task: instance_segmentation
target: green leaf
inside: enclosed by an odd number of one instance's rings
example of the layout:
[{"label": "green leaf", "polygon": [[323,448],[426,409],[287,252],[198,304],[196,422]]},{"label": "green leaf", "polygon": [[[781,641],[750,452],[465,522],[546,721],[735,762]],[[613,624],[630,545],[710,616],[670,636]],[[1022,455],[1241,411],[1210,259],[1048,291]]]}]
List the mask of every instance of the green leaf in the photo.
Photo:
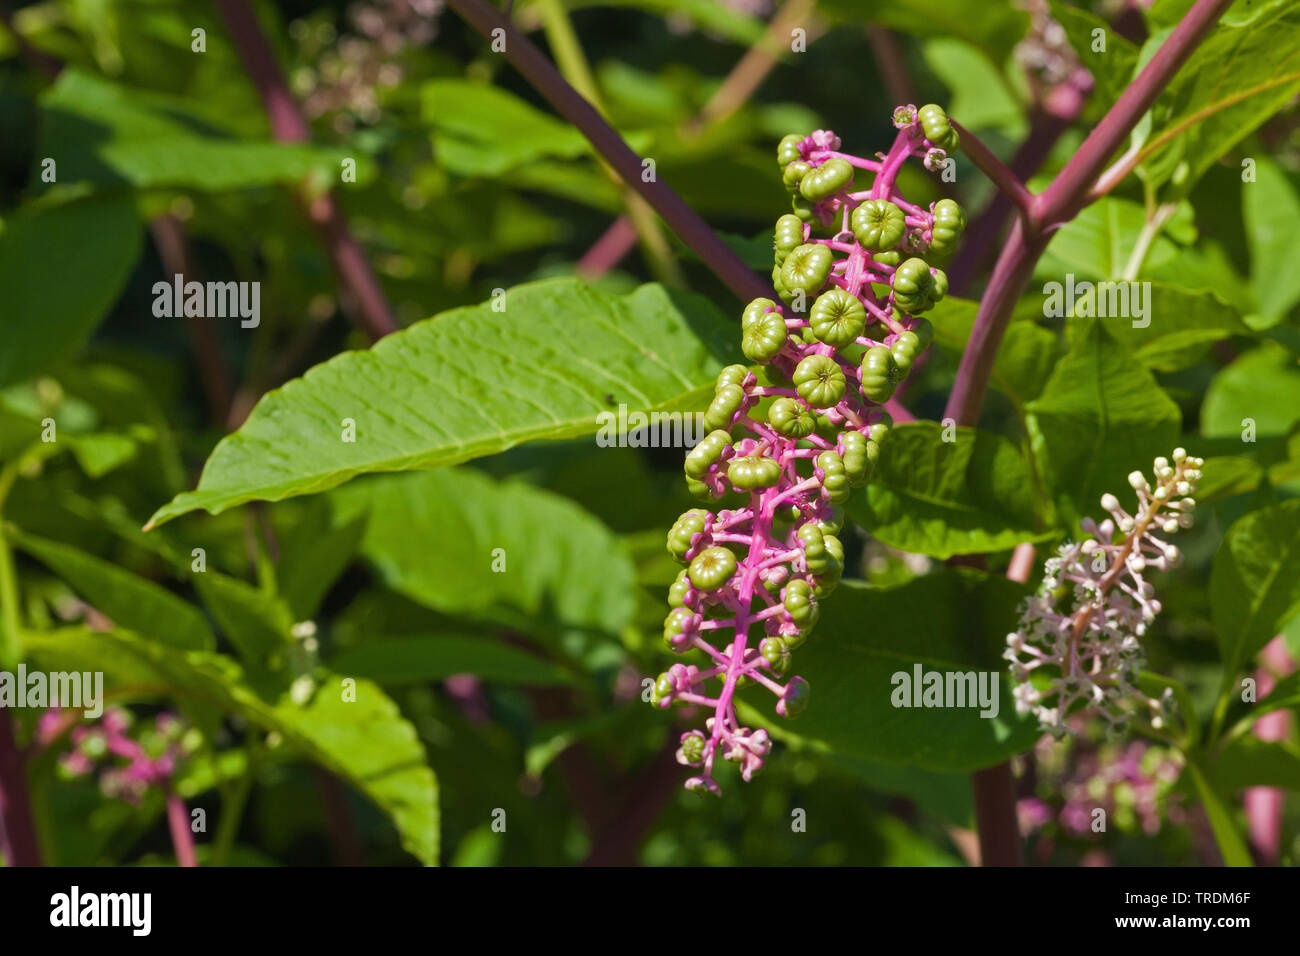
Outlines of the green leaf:
[{"label": "green leaf", "polygon": [[1185,191],[1218,159],[1293,99],[1300,90],[1300,5],[1291,0],[1224,19],[1181,67],[1154,108],[1151,134],[1139,157],[1156,185],[1168,178],[1180,164],[1186,163],[1186,173],[1177,177],[1178,189]]},{"label": "green leaf", "polygon": [[1277,787],[1293,791],[1300,791],[1300,749],[1287,741],[1265,741],[1250,735],[1244,735],[1231,742],[1216,758],[1211,768],[1214,783],[1220,790],[1230,792],[1248,787],[1261,786]]},{"label": "green leaf", "polygon": [[258,673],[277,669],[277,656],[285,651],[291,639],[291,629],[294,622],[288,607],[278,598],[243,581],[211,570],[194,574],[192,580],[204,603],[211,612],[222,633],[236,649],[240,657],[251,670]]},{"label": "green leaf", "polygon": [[471,674],[487,681],[540,686],[554,686],[572,684],[572,676],[549,660],[486,636],[439,635],[430,637],[377,638],[334,655],[329,662],[332,671],[344,676],[360,676],[386,686],[397,686],[443,680],[456,674]]},{"label": "green leaf", "polygon": [[106,690],[118,697],[158,698],[161,689],[187,703],[218,707],[280,737],[290,747],[351,783],[390,817],[397,828],[404,847],[426,865],[437,865],[439,840],[438,786],[414,727],[402,717],[396,705],[375,684],[359,679],[355,686],[355,701],[344,700],[341,678],[321,674],[315,695],[303,706],[286,697],[266,698],[252,689],[235,663],[222,655],[199,651],[185,652],[148,642],[126,631],[97,632],[73,629],[24,634],[24,648],[47,670],[93,670],[105,672]]},{"label": "green leaf", "polygon": [[1209,438],[1230,437],[1241,439],[1252,423],[1256,439],[1284,435],[1300,420],[1300,368],[1293,353],[1274,343],[1266,343],[1241,355],[1217,373],[1206,391],[1200,417],[1202,434]]},{"label": "green leaf", "polygon": [[[152,516],[150,527],[201,507],[215,514],[253,499],[274,500],[327,490],[363,473],[428,468],[458,463],[535,439],[557,439],[595,433],[621,403],[636,410],[702,409],[722,361],[735,355],[734,328],[706,301],[650,284],[624,296],[611,295],[568,278],[521,285],[505,294],[503,312],[490,303],[455,309],[386,337],[368,351],[339,355],[262,398],[239,431],[220,442],[205,466],[197,491],[180,495]],[[355,423],[355,441],[344,441],[345,418]]]},{"label": "green leaf", "polygon": [[630,621],[634,610],[635,569],[623,545],[606,526],[568,499],[519,482],[499,482],[470,469],[443,469],[409,474],[375,477],[340,490],[333,495],[341,522],[368,515],[361,550],[389,587],[442,613],[485,619],[533,633],[539,629],[578,628],[618,635]]},{"label": "green leaf", "polygon": [[976,130],[996,129],[1013,138],[1024,135],[1026,123],[1022,110],[1010,93],[1000,72],[984,53],[967,43],[957,39],[939,37],[923,41],[922,53],[926,63],[951,91],[951,98],[945,106],[947,112],[967,128]]},{"label": "green leaf", "polygon": [[1300,272],[1294,265],[1300,257],[1300,238],[1294,225],[1300,220],[1300,198],[1290,180],[1275,162],[1266,156],[1257,158],[1256,182],[1243,184],[1243,212],[1251,258],[1251,282],[1263,326],[1273,325],[1280,321],[1300,299]]},{"label": "green leaf", "polygon": [[[1010,695],[1009,677],[1001,657],[1006,635],[1017,626],[1017,606],[1026,589],[1004,578],[963,569],[946,569],[889,589],[875,589],[847,580],[821,606],[821,620],[811,638],[796,654],[796,671],[811,683],[811,702],[802,716],[788,723],[772,716],[772,695],[757,689],[744,692],[746,699],[776,733],[845,756],[891,764],[905,764],[938,771],[967,771],[989,766],[1030,747],[1040,734],[1035,721],[1016,716]],[[989,686],[997,679],[998,716],[980,717],[980,707],[895,707],[892,699],[902,690],[894,675],[912,677],[918,664],[924,672],[984,672]]]},{"label": "green leaf", "polygon": [[0,350],[0,385],[30,378],[81,347],[117,300],[140,253],[142,233],[132,202],[124,197],[75,201],[57,205],[30,205],[5,221],[0,236],[0,289],[4,290],[4,348]]},{"label": "green leaf", "polygon": [[187,602],[159,585],[72,546],[21,532],[9,534],[16,546],[48,567],[63,579],[89,603],[119,626],[129,629],[168,646],[183,649],[213,649],[215,638],[202,613]]},{"label": "green leaf", "polygon": [[1057,365],[1043,393],[1029,405],[1027,422],[1033,450],[1046,486],[1073,526],[1077,517],[1094,511],[1101,494],[1127,489],[1127,475],[1135,469],[1146,469],[1156,455],[1168,455],[1178,438],[1181,417],[1177,406],[1160,388],[1148,370],[1097,323],[1077,331],[1070,351]]},{"label": "green leaf", "polygon": [[[1118,279],[1123,275],[1130,256],[1147,220],[1146,210],[1139,202],[1107,196],[1088,206],[1073,220],[1055,232],[1036,271],[1037,275],[1058,279],[1071,272],[1077,280],[1095,280]],[[1179,247],[1166,235],[1157,235],[1143,261],[1143,271],[1163,265],[1177,258],[1180,253]]]},{"label": "green leaf", "polygon": [[[990,383],[1020,407],[1038,395],[1045,384],[1051,369],[1062,353],[1058,335],[1029,321],[1013,321],[1008,327],[998,351]],[[978,302],[947,296],[927,316],[934,326],[935,341],[947,351],[960,355],[968,343],[978,309]]]},{"label": "green leaf", "polygon": [[[1094,313],[1107,312],[1097,319],[1122,347],[1130,351],[1147,367],[1162,372],[1175,371],[1195,363],[1208,344],[1251,332],[1232,307],[1210,292],[1190,292],[1162,282],[1144,282],[1129,288],[1128,308],[1124,308],[1123,285],[1115,287],[1116,295],[1112,300],[1111,287],[1097,289],[1076,303],[1076,314],[1090,307]],[[1089,322],[1094,320],[1085,317],[1076,321]]]},{"label": "green leaf", "polygon": [[364,530],[364,520],[357,520],[341,524],[331,524],[328,503],[321,499],[310,499],[306,510],[290,532],[281,538],[280,557],[276,569],[277,592],[289,608],[295,621],[306,621],[315,617],[330,588],[356,556]]},{"label": "green leaf", "polygon": [[250,141],[238,138],[195,113],[191,99],[124,87],[69,66],[42,98],[42,135],[35,156],[57,158],[57,183],[146,188],[176,186],[205,191],[221,191],[282,182],[300,182],[312,174],[323,180],[337,181],[345,151],[313,145]]},{"label": "green leaf", "polygon": [[1215,557],[1210,580],[1210,596],[1212,615],[1224,664],[1224,687],[1229,686],[1251,658],[1282,630],[1283,626],[1300,611],[1300,500],[1293,500],[1247,514],[1229,528]]},{"label": "green leaf", "polygon": [[1253,863],[1248,850],[1224,801],[1211,785],[1204,772],[1195,762],[1189,761],[1186,768],[1191,775],[1198,795],[1205,809],[1225,865],[1233,867],[1251,867]]},{"label": "green leaf", "polygon": [[951,440],[945,440],[947,429],[937,423],[919,421],[894,427],[864,495],[855,495],[847,507],[848,515],[886,544],[900,550],[945,559],[955,554],[987,553],[1009,549],[1022,542],[1043,539],[1036,513],[1032,476],[1024,456],[1012,442],[1000,436],[970,428],[954,428]]},{"label": "green leaf", "polygon": [[590,147],[584,137],[572,126],[533,107],[513,94],[484,83],[455,78],[443,78],[426,82],[421,89],[423,118],[433,128],[435,152],[439,162],[453,172],[473,176],[498,176],[512,168],[545,158],[573,158],[587,155]]}]

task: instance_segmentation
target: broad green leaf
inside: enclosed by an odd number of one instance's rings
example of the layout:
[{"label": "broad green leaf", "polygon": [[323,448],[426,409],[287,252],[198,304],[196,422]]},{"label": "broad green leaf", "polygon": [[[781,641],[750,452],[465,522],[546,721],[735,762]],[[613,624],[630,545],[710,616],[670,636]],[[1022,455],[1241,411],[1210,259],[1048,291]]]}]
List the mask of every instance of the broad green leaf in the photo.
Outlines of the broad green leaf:
[{"label": "broad green leaf", "polygon": [[397,686],[440,681],[457,674],[471,674],[484,680],[503,683],[547,686],[572,684],[572,676],[549,660],[486,636],[439,635],[430,637],[376,638],[334,655],[329,662],[331,669],[342,676],[359,676],[385,686]]},{"label": "broad green leaf", "polygon": [[1300,236],[1295,227],[1300,221],[1300,197],[1291,181],[1275,162],[1264,155],[1257,158],[1256,179],[1253,183],[1244,183],[1242,189],[1243,211],[1252,262],[1251,281],[1262,326],[1274,325],[1283,318],[1300,299],[1300,270],[1294,267],[1300,256]]},{"label": "broad green leaf", "polygon": [[280,552],[275,575],[278,594],[288,606],[295,621],[306,621],[315,617],[328,591],[355,557],[364,531],[364,520],[358,520],[341,524],[331,524],[328,502],[313,497],[289,533],[280,538]]},{"label": "broad green leaf", "polygon": [[[236,137],[195,113],[191,102],[183,97],[123,87],[75,68],[67,68],[41,100],[43,118],[41,138],[35,156],[56,158],[58,184],[92,183],[97,186],[128,186],[140,188],[178,186],[205,191],[221,191],[282,182],[299,182],[312,175],[323,180],[337,181],[346,152],[316,145],[250,141]],[[358,163],[362,176],[368,164]]]},{"label": "broad green leaf", "polygon": [[1155,122],[1139,157],[1157,185],[1185,163],[1185,171],[1175,178],[1179,189],[1188,190],[1208,167],[1283,107],[1300,91],[1300,4],[1289,0],[1225,18],[1180,68],[1152,112]]},{"label": "broad green leaf", "polygon": [[498,482],[471,469],[442,469],[409,474],[374,477],[334,492],[338,519],[345,522],[367,515],[361,550],[389,587],[443,613],[490,620],[532,633],[560,628],[578,628],[618,635],[629,622],[634,610],[635,570],[624,547],[607,527],[570,500],[520,482]]},{"label": "broad green leaf", "polygon": [[[1009,675],[1000,656],[1007,634],[1016,627],[1018,604],[1026,590],[1004,578],[961,569],[926,575],[897,588],[875,589],[848,580],[821,604],[821,620],[809,641],[796,654],[795,671],[811,683],[811,700],[803,715],[787,723],[772,715],[772,695],[757,689],[744,693],[748,703],[780,737],[790,736],[840,755],[890,764],[905,764],[938,771],[967,771],[990,765],[1029,748],[1040,734],[1035,721],[1017,716],[1011,701]],[[997,716],[981,717],[979,707],[895,707],[893,701],[902,688],[900,674],[912,679],[917,665],[927,672],[984,674],[988,689],[997,681]]]},{"label": "broad green leaf", "polygon": [[441,164],[454,172],[472,176],[497,176],[512,168],[542,158],[573,158],[589,154],[589,144],[574,127],[530,105],[513,94],[484,83],[456,78],[441,78],[426,82],[422,88],[423,118],[433,129],[435,154]]},{"label": "broad green leaf", "polygon": [[1233,456],[1206,457],[1202,472],[1204,476],[1198,485],[1195,497],[1198,503],[1205,503],[1216,499],[1254,491],[1266,470],[1258,463],[1249,458]]},{"label": "broad green leaf", "polygon": [[[253,499],[274,500],[327,490],[363,473],[439,467],[498,452],[526,441],[594,434],[621,403],[639,410],[693,410],[706,404],[719,367],[736,354],[734,328],[706,301],[650,284],[624,296],[611,295],[568,278],[526,284],[506,292],[499,312],[490,303],[455,309],[386,337],[368,351],[343,353],[261,399],[244,425],[218,445],[205,466],[197,491],[180,495],[153,515],[151,526],[201,507],[215,514]],[[348,421],[355,424],[355,441],[348,441]]]},{"label": "broad green leaf", "polygon": [[1216,758],[1211,768],[1212,779],[1218,789],[1229,792],[1253,786],[1279,787],[1288,790],[1300,792],[1300,748],[1286,741],[1265,741],[1250,735],[1244,735],[1231,742]]},{"label": "broad green leaf", "polygon": [[1043,537],[1036,512],[1032,476],[1024,456],[1012,442],[1000,436],[970,428],[954,428],[950,440],[945,440],[948,430],[938,423],[919,421],[894,427],[865,493],[854,496],[847,508],[848,515],[886,544],[900,550],[945,559],[953,555],[1001,551]]},{"label": "broad green leaf", "polygon": [[1300,419],[1300,368],[1294,354],[1274,343],[1267,343],[1244,353],[1215,375],[1205,394],[1200,417],[1202,435],[1209,437],[1244,437],[1252,427],[1255,439],[1285,435]]},{"label": "broad green leaf", "polygon": [[1249,513],[1232,525],[1224,537],[1215,558],[1210,580],[1210,595],[1212,615],[1224,664],[1224,687],[1228,686],[1259,650],[1281,631],[1284,625],[1300,612],[1300,500],[1291,500],[1275,506]]},{"label": "broad green leaf", "polygon": [[1232,867],[1249,867],[1254,865],[1231,813],[1221,795],[1216,791],[1203,770],[1194,762],[1188,761],[1187,771],[1192,777],[1197,794],[1206,812],[1225,865]]},{"label": "broad green leaf", "polygon": [[1209,343],[1252,333],[1234,309],[1210,292],[1189,292],[1162,282],[1143,282],[1126,288],[1121,284],[1099,288],[1076,303],[1076,314],[1090,310],[1098,315],[1098,320],[1121,346],[1130,351],[1147,367],[1159,371],[1174,371],[1195,363]]},{"label": "broad green leaf", "polygon": [[314,696],[303,706],[286,697],[263,698],[246,682],[240,668],[226,656],[200,651],[184,652],[146,641],[126,631],[96,632],[68,630],[24,634],[24,647],[47,670],[96,670],[105,672],[106,691],[116,699],[170,696],[205,707],[216,706],[282,738],[285,744],[351,783],[390,817],[396,826],[404,847],[426,865],[438,864],[439,818],[437,782],[414,728],[379,687],[363,679],[355,682],[355,700],[344,700],[342,678],[322,673]]},{"label": "broad green leaf", "polygon": [[42,429],[39,422],[27,416],[19,414],[0,403],[0,461],[6,461],[17,458],[39,439]]},{"label": "broad green leaf", "polygon": [[1052,498],[1065,508],[1064,515],[1072,526],[1080,515],[1093,512],[1102,493],[1119,493],[1127,488],[1126,476],[1135,469],[1148,469],[1154,457],[1171,453],[1179,433],[1180,412],[1149,372],[1129,351],[1119,345],[1098,323],[1077,331],[1070,351],[1058,363],[1042,394],[1029,404],[1027,422],[1041,477]]},{"label": "broad green leaf", "polygon": [[66,582],[91,605],[119,626],[133,631],[167,646],[183,649],[210,650],[215,646],[215,639],[202,613],[186,601],[157,584],[72,546],[21,532],[8,535],[14,544],[49,568]]},{"label": "broad green leaf", "polygon": [[4,346],[0,351],[0,385],[27,379],[80,348],[117,300],[140,253],[142,229],[131,201],[125,197],[32,205],[5,220],[0,237],[0,287],[5,302],[0,317]]},{"label": "broad green leaf", "polygon": [[211,612],[222,633],[234,646],[245,665],[258,674],[278,668],[290,643],[293,620],[290,610],[280,599],[241,580],[212,571],[193,574],[192,580],[204,603]]},{"label": "broad green leaf", "polygon": [[944,105],[947,112],[967,128],[976,130],[996,129],[1013,138],[1023,136],[1026,124],[1022,109],[1010,93],[1000,72],[984,53],[964,41],[946,37],[939,37],[924,41],[921,52],[928,66],[945,84],[951,92],[951,99]]},{"label": "broad green leaf", "polygon": [[[1141,203],[1108,196],[1087,207],[1073,220],[1055,232],[1036,271],[1037,276],[1064,283],[1068,274],[1073,274],[1076,281],[1118,279],[1122,276],[1148,217]],[[1143,270],[1157,267],[1176,259],[1180,252],[1179,248],[1167,235],[1158,235],[1143,260]],[[1185,206],[1183,216],[1190,212]]]},{"label": "broad green leaf", "polygon": [[[990,383],[1021,407],[1040,393],[1055,363],[1062,353],[1058,335],[1029,321],[1013,321],[1007,328],[997,354]],[[978,303],[948,296],[926,316],[934,326],[935,341],[944,349],[959,355],[966,348],[978,309]]]}]

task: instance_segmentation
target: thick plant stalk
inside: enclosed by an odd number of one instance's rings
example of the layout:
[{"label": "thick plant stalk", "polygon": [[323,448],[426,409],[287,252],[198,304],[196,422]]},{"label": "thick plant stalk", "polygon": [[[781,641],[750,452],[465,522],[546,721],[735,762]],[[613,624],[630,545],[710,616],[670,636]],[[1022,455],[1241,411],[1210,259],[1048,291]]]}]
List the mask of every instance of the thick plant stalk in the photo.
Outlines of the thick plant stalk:
[{"label": "thick plant stalk", "polygon": [[[398,326],[383,291],[360,246],[350,231],[338,202],[330,192],[308,200],[307,213],[328,253],[341,284],[354,301],[356,321],[373,340],[397,330]],[[292,96],[266,39],[247,0],[215,0],[233,42],[262,100],[274,138],[282,142],[309,142],[310,129]]]},{"label": "thick plant stalk", "polygon": [[[1044,192],[1033,197],[1029,215],[1015,226],[998,260],[984,296],[944,414],[962,425],[973,425],[978,418],[997,351],[1010,316],[1055,228],[1073,219],[1088,202],[1094,184],[1108,162],[1158,96],[1230,4],[1231,0],[1199,0]],[[972,137],[962,136],[968,147]]]},{"label": "thick plant stalk", "polygon": [[9,866],[41,866],[42,862],[27,787],[25,762],[17,744],[13,723],[8,710],[0,708],[0,828],[3,832],[6,861]]},{"label": "thick plant stalk", "polygon": [[448,0],[448,4],[478,31],[489,38],[497,30],[505,40],[505,57],[563,117],[583,133],[592,145],[626,183],[637,191],[672,229],[737,297],[745,301],[771,294],[772,290],[745,263],[674,191],[659,179],[644,181],[642,160],[600,115],[563,77],[549,60],[499,11],[483,0]]}]

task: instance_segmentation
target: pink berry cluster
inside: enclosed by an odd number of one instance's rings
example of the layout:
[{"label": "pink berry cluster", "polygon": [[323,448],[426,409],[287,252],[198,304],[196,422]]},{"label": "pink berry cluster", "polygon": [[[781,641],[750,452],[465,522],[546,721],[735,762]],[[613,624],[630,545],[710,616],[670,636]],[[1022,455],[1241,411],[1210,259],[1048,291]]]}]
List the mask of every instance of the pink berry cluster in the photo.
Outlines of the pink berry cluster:
[{"label": "pink berry cluster", "polygon": [[[734,694],[743,685],[760,685],[775,695],[777,715],[795,718],[808,704],[809,684],[791,673],[791,653],[807,639],[819,617],[819,602],[836,587],[844,567],[841,505],[870,479],[892,420],[882,407],[931,341],[931,326],[918,316],[941,299],[948,283],[933,262],[950,253],[965,224],[964,212],[949,199],[923,207],[906,201],[897,188],[898,173],[909,157],[937,170],[958,140],[942,109],[899,107],[893,115],[898,134],[889,152],[869,160],[841,152],[836,134],[826,131],[782,139],[777,157],[794,209],[775,223],[773,284],[784,305],[763,297],[745,307],[742,323],[742,351],[754,365],[723,368],[703,421],[710,433],[687,454],[684,468],[689,489],[706,502],[727,499],[719,510],[693,509],[680,516],[668,535],[668,550],[685,567],[669,590],[664,640],[674,653],[702,652],[703,661],[675,664],[655,680],[650,696],[655,707],[708,707],[705,727],[682,734],[678,761],[701,771],[685,783],[692,792],[721,793],[713,774],[717,757],[736,762],[745,781],[761,769],[773,743],[766,730],[741,726]],[[870,182],[858,190],[853,180],[866,173]],[[715,695],[705,688],[710,681],[722,682]]]},{"label": "pink berry cluster", "polygon": [[[134,716],[124,709],[111,708],[93,725],[75,727],[71,734],[72,749],[59,759],[63,773],[73,777],[85,776],[99,769],[99,783],[105,795],[139,805],[151,788],[167,789],[176,772],[178,763],[188,751],[185,726],[176,716],[165,712],[158,715],[151,725],[133,728]],[[42,716],[42,729],[56,733],[64,717],[60,711],[53,709]]]},{"label": "pink berry cluster", "polygon": [[1061,737],[1070,731],[1070,716],[1090,713],[1102,717],[1116,733],[1126,731],[1133,704],[1146,711],[1153,728],[1164,724],[1172,692],[1157,699],[1148,698],[1133,685],[1143,661],[1140,639],[1162,607],[1145,575],[1148,570],[1167,571],[1181,563],[1180,551],[1161,537],[1191,526],[1196,502],[1192,497],[1204,459],[1189,457],[1181,447],[1173,452],[1173,462],[1163,457],[1154,459],[1155,486],[1138,470],[1128,477],[1139,506],[1131,515],[1113,494],[1102,495],[1101,504],[1110,516],[1099,524],[1087,517],[1080,524],[1087,537],[1078,542],[1067,542],[1045,565],[1045,575],[1038,593],[1024,602],[1019,629],[1008,635],[1004,657],[1010,662],[1018,713],[1035,713],[1043,727]]}]

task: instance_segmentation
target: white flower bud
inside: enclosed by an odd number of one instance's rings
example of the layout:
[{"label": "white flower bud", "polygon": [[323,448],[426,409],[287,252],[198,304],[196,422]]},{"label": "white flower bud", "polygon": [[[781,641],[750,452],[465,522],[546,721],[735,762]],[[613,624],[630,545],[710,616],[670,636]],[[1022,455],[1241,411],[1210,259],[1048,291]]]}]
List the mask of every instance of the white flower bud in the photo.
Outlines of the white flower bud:
[{"label": "white flower bud", "polygon": [[1141,471],[1133,471],[1128,477],[1128,481],[1131,487],[1137,490],[1146,490],[1148,487],[1147,480]]},{"label": "white flower bud", "polygon": [[1168,497],[1168,488],[1161,486],[1156,488],[1152,494],[1155,499],[1163,501]]},{"label": "white flower bud", "polygon": [[1186,450],[1179,446],[1172,452],[1172,457],[1175,462],[1181,463],[1187,456]]},{"label": "white flower bud", "polygon": [[1182,496],[1189,495],[1192,489],[1190,483],[1184,480],[1177,482],[1175,489],[1178,495]]},{"label": "white flower bud", "polygon": [[1134,521],[1131,517],[1125,516],[1119,520],[1118,524],[1121,531],[1128,533],[1134,529],[1135,525]]},{"label": "white flower bud", "polygon": [[1154,459],[1154,468],[1157,472],[1169,467],[1169,461],[1164,457],[1158,457]]},{"label": "white flower bud", "polygon": [[1194,522],[1193,515],[1186,513],[1178,515],[1177,522],[1180,527],[1185,529],[1193,526]]},{"label": "white flower bud", "polygon": [[1101,497],[1101,507],[1108,512],[1113,512],[1118,510],[1120,506],[1118,499],[1113,494],[1107,493]]},{"label": "white flower bud", "polygon": [[1180,525],[1179,520],[1171,517],[1165,520],[1162,525],[1163,531],[1168,534],[1173,534],[1179,529]]}]

